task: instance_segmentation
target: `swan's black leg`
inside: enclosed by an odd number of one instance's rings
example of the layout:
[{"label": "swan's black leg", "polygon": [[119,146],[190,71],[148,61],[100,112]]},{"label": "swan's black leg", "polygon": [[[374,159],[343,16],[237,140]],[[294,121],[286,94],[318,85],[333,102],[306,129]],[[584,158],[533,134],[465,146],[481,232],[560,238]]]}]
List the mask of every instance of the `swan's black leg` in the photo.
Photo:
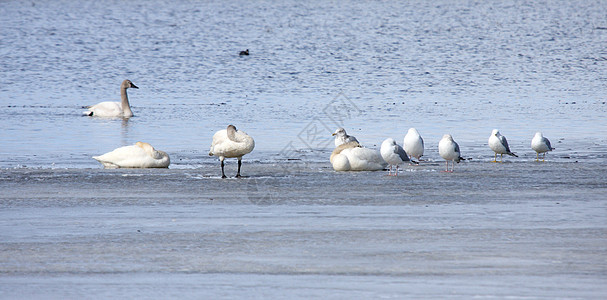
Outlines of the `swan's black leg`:
[{"label": "swan's black leg", "polygon": [[240,172],[242,161],[241,163],[241,158],[239,158],[238,161],[238,169],[236,177],[239,178],[241,177]]},{"label": "swan's black leg", "polygon": [[221,166],[222,174],[222,178],[227,178],[227,177],[224,172],[224,162],[225,161],[221,160]]}]

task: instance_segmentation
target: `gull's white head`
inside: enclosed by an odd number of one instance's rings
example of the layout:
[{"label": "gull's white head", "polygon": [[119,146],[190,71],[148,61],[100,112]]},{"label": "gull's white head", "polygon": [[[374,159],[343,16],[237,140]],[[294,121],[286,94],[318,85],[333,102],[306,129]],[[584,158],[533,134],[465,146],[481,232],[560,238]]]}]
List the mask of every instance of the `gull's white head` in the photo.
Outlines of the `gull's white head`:
[{"label": "gull's white head", "polygon": [[449,134],[445,134],[442,139],[444,139],[453,140],[452,136]]},{"label": "gull's white head", "polygon": [[345,136],[346,134],[346,132],[344,128],[339,128],[331,135],[334,136]]},{"label": "gull's white head", "polygon": [[543,137],[543,134],[540,132],[536,132],[535,135],[537,137]]},{"label": "gull's white head", "polygon": [[492,134],[493,135],[497,136],[498,134],[499,136],[499,132],[498,129],[493,129]]},{"label": "gull's white head", "polygon": [[408,131],[409,134],[415,134],[419,135],[418,130],[417,132],[416,128],[410,128]]}]

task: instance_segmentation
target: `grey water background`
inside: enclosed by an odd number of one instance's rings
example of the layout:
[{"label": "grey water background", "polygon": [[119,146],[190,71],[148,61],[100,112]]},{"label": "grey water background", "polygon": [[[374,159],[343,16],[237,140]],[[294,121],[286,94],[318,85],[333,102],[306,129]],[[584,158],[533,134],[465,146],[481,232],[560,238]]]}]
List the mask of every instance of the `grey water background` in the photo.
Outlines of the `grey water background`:
[{"label": "grey water background", "polygon": [[[607,104],[607,1],[546,1],[542,2],[394,1],[236,1],[224,2],[98,1],[0,2],[0,206],[0,298],[210,297],[227,298],[310,297],[335,298],[498,298],[565,299],[602,298],[607,292],[606,187]],[[416,126],[426,141],[426,162],[418,167],[407,167],[399,178],[389,178],[381,172],[333,173],[328,160],[332,144],[330,133],[341,125],[368,147],[377,148],[383,139],[393,136],[400,144],[408,128]],[[207,154],[213,133],[231,123],[256,139],[256,149],[244,158],[243,180],[220,180],[218,162]],[[104,170],[90,157],[142,140],[172,155],[170,170]],[[128,121],[83,117],[83,106],[119,98],[119,83],[128,77],[140,88],[128,92],[135,116]],[[441,174],[443,164],[435,148],[444,133],[451,133],[470,161],[457,165],[455,174]],[[493,156],[486,143],[492,128],[499,128],[520,158],[506,158],[504,164],[489,163]],[[548,162],[538,164],[529,145],[535,131],[542,131],[557,149],[547,155]],[[228,160],[227,175],[235,173],[234,162]],[[251,56],[237,56],[239,51],[249,48]]]}]

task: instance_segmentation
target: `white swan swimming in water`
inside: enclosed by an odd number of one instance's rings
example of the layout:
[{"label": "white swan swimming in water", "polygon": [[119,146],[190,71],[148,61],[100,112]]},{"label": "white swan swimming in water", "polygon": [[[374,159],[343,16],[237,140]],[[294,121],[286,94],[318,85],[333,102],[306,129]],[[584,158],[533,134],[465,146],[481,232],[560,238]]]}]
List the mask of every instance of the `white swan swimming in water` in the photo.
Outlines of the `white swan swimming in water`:
[{"label": "white swan swimming in water", "polygon": [[133,145],[121,147],[102,155],[92,157],[96,160],[103,164],[104,168],[167,168],[170,164],[170,159],[167,153],[163,151],[156,150],[148,143],[142,142],[138,142]]},{"label": "white swan swimming in water", "polygon": [[378,151],[376,150],[361,147],[358,142],[349,142],[341,145],[335,148],[330,157],[330,161],[335,171],[372,171],[383,170],[387,164],[383,159]]},{"label": "white swan swimming in water", "polygon": [[89,106],[87,111],[84,112],[85,115],[97,117],[116,117],[129,118],[133,116],[132,110],[131,110],[126,90],[129,88],[133,88],[138,89],[130,80],[127,79],[122,82],[120,89],[121,93],[121,102],[116,102],[108,101],[99,103],[95,105]]},{"label": "white swan swimming in water", "polygon": [[210,148],[209,155],[219,157],[221,164],[222,174],[222,178],[226,178],[224,171],[224,158],[238,158],[238,169],[236,177],[241,177],[240,173],[242,157],[243,156],[249,153],[254,149],[255,145],[254,139],[245,133],[245,132],[237,130],[234,125],[228,125],[227,129],[218,131],[214,134],[212,144]]},{"label": "white swan swimming in water", "polygon": [[403,141],[403,148],[410,158],[416,157],[419,161],[424,152],[424,142],[418,131],[414,128],[410,128]]},{"label": "white swan swimming in water", "polygon": [[531,147],[536,153],[536,161],[539,161],[539,153],[543,153],[542,161],[544,161],[546,153],[547,152],[556,149],[552,147],[550,141],[546,138],[545,138],[541,132],[536,132],[536,133],[533,138],[531,143]]},{"label": "white swan swimming in water", "polygon": [[396,166],[395,176],[398,176],[398,169],[399,165],[405,162],[411,162],[410,158],[405,151],[401,146],[397,144],[395,140],[391,138],[386,138],[388,139],[384,140],[381,146],[380,151],[382,158],[387,162],[390,167],[389,172],[389,177],[391,175],[392,165]]},{"label": "white swan swimming in water", "polygon": [[497,129],[494,129],[491,134],[489,138],[488,143],[490,147],[495,153],[494,161],[492,162],[497,162],[497,154],[500,154],[500,162],[502,162],[503,156],[505,154],[517,157],[519,156],[512,152],[511,153],[506,137],[501,135]]}]

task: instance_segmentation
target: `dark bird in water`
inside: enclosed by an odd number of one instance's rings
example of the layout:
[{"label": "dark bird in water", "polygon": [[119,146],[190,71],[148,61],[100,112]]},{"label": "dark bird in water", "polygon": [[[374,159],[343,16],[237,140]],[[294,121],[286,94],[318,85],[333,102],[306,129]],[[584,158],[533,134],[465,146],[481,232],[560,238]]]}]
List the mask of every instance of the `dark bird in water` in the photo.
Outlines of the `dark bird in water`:
[{"label": "dark bird in water", "polygon": [[246,51],[240,51],[239,55],[249,55],[249,49],[244,50]]}]

